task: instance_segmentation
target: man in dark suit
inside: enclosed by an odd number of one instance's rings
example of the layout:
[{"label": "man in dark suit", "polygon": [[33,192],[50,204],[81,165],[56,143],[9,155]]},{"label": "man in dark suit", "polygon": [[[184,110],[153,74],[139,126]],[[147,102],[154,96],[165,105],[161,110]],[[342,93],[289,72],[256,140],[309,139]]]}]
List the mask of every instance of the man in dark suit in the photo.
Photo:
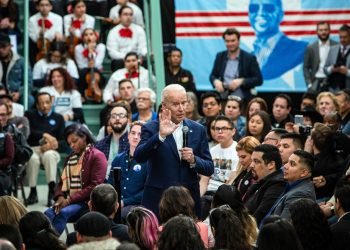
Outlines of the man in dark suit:
[{"label": "man in dark suit", "polygon": [[326,84],[326,76],[323,69],[331,46],[336,45],[336,42],[329,38],[330,34],[330,24],[327,22],[319,22],[317,25],[317,32],[318,40],[310,44],[306,49],[304,56],[303,72],[305,81],[308,89],[314,92],[318,93],[323,85]]},{"label": "man in dark suit", "polygon": [[[200,216],[200,195],[198,174],[209,176],[213,175],[214,166],[209,152],[205,129],[202,125],[185,118],[185,107],[187,102],[186,91],[181,85],[175,84],[171,84],[164,88],[162,94],[162,111],[159,117],[159,121],[151,121],[142,127],[141,140],[136,149],[134,155],[135,160],[140,163],[148,161],[150,167],[144,190],[142,205],[159,215],[158,205],[162,194],[165,189],[174,185],[181,185],[187,188],[190,192],[195,202],[197,215]],[[182,136],[187,128],[188,132],[188,143],[183,143],[187,136]]]},{"label": "man in dark suit", "polygon": [[340,27],[339,32],[339,37],[340,43],[339,45],[335,45],[331,47],[325,65],[324,70],[328,78],[327,78],[329,89],[329,91],[335,92],[341,90],[345,88],[350,88],[350,26],[345,24]]},{"label": "man in dark suit", "polygon": [[309,153],[305,151],[301,150],[296,150],[289,158],[288,163],[284,165],[284,178],[287,183],[284,193],[280,197],[273,206],[265,217],[265,218],[272,214],[275,215],[279,215],[283,218],[290,219],[290,214],[289,207],[292,203],[298,199],[303,198],[310,199],[316,202],[315,188],[311,179],[312,174],[312,170],[314,163],[313,156]]},{"label": "man in dark suit", "polygon": [[240,42],[240,34],[238,30],[234,28],[229,28],[223,33],[223,37],[227,50],[218,53],[216,57],[210,77],[210,81],[215,89],[221,94],[223,98],[227,98],[228,94],[236,95],[242,98],[247,99],[251,98],[252,94],[255,94],[255,87],[262,85],[263,82],[261,72],[255,56],[239,48]]},{"label": "man in dark suit", "polygon": [[344,250],[349,249],[350,235],[350,177],[345,175],[339,182],[336,186],[334,194],[335,199],[335,203],[334,212],[339,218],[337,223],[331,226],[331,229],[333,241],[333,250]]},{"label": "man in dark suit", "polygon": [[284,33],[280,31],[280,24],[283,20],[284,14],[283,8],[281,0],[251,0],[249,6],[249,21],[256,34],[257,39],[254,43],[254,53],[256,56],[260,66],[264,80],[268,80],[276,78],[287,72],[303,62],[304,52],[307,45],[306,42],[294,40],[287,37]]}]

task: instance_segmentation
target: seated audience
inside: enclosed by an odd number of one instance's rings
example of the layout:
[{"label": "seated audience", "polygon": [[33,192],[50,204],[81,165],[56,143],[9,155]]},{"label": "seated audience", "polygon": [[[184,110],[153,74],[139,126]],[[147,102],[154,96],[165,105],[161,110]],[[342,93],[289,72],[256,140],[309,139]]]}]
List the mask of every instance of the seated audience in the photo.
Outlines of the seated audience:
[{"label": "seated audience", "polygon": [[75,122],[85,123],[84,116],[82,108],[81,96],[79,92],[77,91],[74,83],[68,72],[63,68],[58,68],[51,70],[48,82],[46,87],[41,88],[39,92],[46,92],[50,94],[53,98],[53,105],[55,112],[63,116],[66,126],[67,126]]},{"label": "seated audience", "polygon": [[249,243],[249,237],[244,230],[240,221],[231,208],[227,205],[223,205],[223,206],[213,209],[210,213],[209,217],[211,226],[215,240],[215,249],[234,249],[247,250],[251,249],[251,245]]},{"label": "seated audience", "polygon": [[335,213],[339,218],[336,224],[331,226],[332,238],[333,236],[332,245],[334,250],[344,250],[349,247],[350,237],[350,233],[349,235],[350,229],[350,182],[348,174],[347,176],[343,177],[336,186],[334,194],[335,198],[335,204],[334,208]]},{"label": "seated audience", "polygon": [[312,106],[310,107],[316,108],[316,97],[317,97],[315,93],[309,92],[307,92],[303,94],[302,97],[300,105],[300,110],[302,110],[307,106]]},{"label": "seated audience", "polygon": [[293,121],[293,116],[290,114],[293,106],[291,97],[285,94],[280,94],[275,97],[273,104],[272,110],[272,114],[270,115],[271,123],[272,127],[277,128],[285,128],[285,124]]},{"label": "seated audience", "polygon": [[305,250],[331,249],[331,241],[332,237],[329,225],[325,216],[317,203],[309,199],[304,198],[300,198],[291,204],[289,208],[291,217],[291,221],[294,227],[302,245]]},{"label": "seated audience", "polygon": [[181,67],[182,59],[182,53],[181,49],[177,48],[173,48],[168,54],[166,60],[167,58],[167,65],[165,65],[165,85],[174,84],[179,84],[185,88],[187,93],[189,91],[195,93],[197,92],[192,73],[188,70],[185,69]]},{"label": "seated audience", "polygon": [[253,182],[251,165],[252,161],[251,156],[253,152],[255,147],[261,143],[257,139],[251,136],[246,136],[239,141],[236,146],[236,149],[239,160],[237,167],[237,175],[231,175],[226,183],[236,187],[240,194],[241,199],[244,195]]},{"label": "seated audience", "polygon": [[2,239],[5,239],[9,241],[13,244],[15,250],[24,250],[26,249],[24,244],[23,243],[22,236],[19,230],[19,229],[12,225],[8,224],[0,224],[0,234]]},{"label": "seated audience", "polygon": [[210,121],[216,118],[221,112],[221,101],[220,97],[217,93],[213,92],[207,92],[203,94],[202,93],[200,100],[200,107],[202,107],[202,112],[204,116],[198,120],[199,123],[206,127]]},{"label": "seated audience", "polygon": [[53,203],[55,184],[56,186],[57,165],[60,160],[59,148],[64,148],[65,146],[63,136],[64,138],[64,120],[62,116],[54,111],[52,106],[52,98],[50,94],[46,92],[39,92],[36,98],[36,109],[26,111],[25,115],[30,122],[31,133],[28,139],[28,142],[32,149],[33,153],[26,167],[26,173],[30,189],[30,194],[27,200],[27,204],[30,205],[38,202],[38,196],[36,187],[41,163],[44,167],[46,175],[46,180],[48,184],[48,195],[47,206],[51,207]]},{"label": "seated audience", "polygon": [[349,136],[350,136],[350,90],[348,89],[337,92],[335,95],[339,106],[339,115],[341,119],[341,126],[340,128],[343,133]]},{"label": "seated audience", "polygon": [[[162,225],[166,224],[170,219],[176,216],[181,214],[190,217],[196,221],[197,228],[206,249],[209,245],[208,236],[208,226],[204,223],[197,220],[194,209],[195,205],[191,195],[189,191],[185,187],[181,186],[172,186],[168,188],[163,192],[159,205],[160,218]],[[164,228],[161,225],[160,232]]]},{"label": "seated audience", "polygon": [[12,225],[18,228],[18,225],[20,218],[28,212],[27,208],[16,198],[12,196],[8,196],[4,195],[6,196],[0,196],[0,224],[7,224]]},{"label": "seated audience", "polygon": [[145,123],[138,121],[131,123],[129,134],[128,132],[129,149],[117,155],[114,159],[112,163],[112,170],[119,167],[121,170],[121,179],[119,184],[115,182],[112,172],[109,177],[109,182],[112,182],[114,186],[120,185],[121,193],[121,217],[124,222],[125,219],[130,210],[136,206],[140,205],[143,197],[143,193],[144,187],[147,177],[149,171],[149,167],[147,162],[142,163],[138,163],[133,157],[135,150],[141,139],[141,129],[144,124]]},{"label": "seated audience", "polygon": [[263,142],[266,135],[267,135],[271,128],[271,123],[269,117],[269,115],[264,111],[259,111],[256,113],[252,114],[247,122],[246,127],[246,136],[252,136],[254,137],[262,143]]},{"label": "seated audience", "polygon": [[187,97],[187,101],[185,109],[185,114],[186,118],[195,121],[199,120],[201,118],[198,111],[198,100],[196,95],[192,92],[186,92]]},{"label": "seated audience", "polygon": [[297,150],[303,149],[303,141],[301,135],[294,133],[287,133],[282,135],[278,145],[277,146],[279,150],[282,160],[282,165],[287,164],[288,161],[293,152]]},{"label": "seated audience", "polygon": [[188,250],[202,250],[206,249],[200,237],[198,230],[197,225],[193,218],[182,214],[170,218],[167,223],[165,223],[159,238],[157,246],[159,250],[179,249]]},{"label": "seated audience", "polygon": [[141,26],[132,23],[133,15],[133,9],[127,6],[122,6],[118,12],[120,21],[120,23],[109,31],[106,44],[109,55],[112,60],[111,65],[111,70],[114,71],[123,68],[123,60],[129,52],[133,52],[140,57],[141,62],[147,53],[146,40],[145,32]]},{"label": "seated audience", "polygon": [[52,226],[49,220],[42,212],[36,211],[31,211],[22,217],[19,222],[19,227],[26,249],[50,249],[65,250],[66,248],[65,244],[59,239],[59,235]]},{"label": "seated audience", "polygon": [[281,138],[281,136],[287,133],[287,130],[280,128],[272,128],[269,133],[266,135],[264,139],[263,144],[268,144],[279,147],[277,146],[279,145]]},{"label": "seated audience", "polygon": [[96,185],[104,182],[106,174],[106,169],[107,163],[106,158],[102,152],[93,147],[94,139],[91,134],[85,126],[78,124],[69,125],[65,130],[65,140],[72,149],[72,153],[66,158],[64,167],[61,178],[55,190],[55,205],[44,212],[48,217],[59,234],[62,234],[67,222],[76,220],[83,213],[88,210],[87,202],[91,192]]},{"label": "seated audience", "polygon": [[[1,122],[1,117],[0,119],[0,157],[1,155],[0,164],[0,196],[12,194],[11,165],[12,163],[14,158],[15,152],[15,145],[11,135],[7,133],[4,133]],[[0,113],[0,117],[3,114],[1,113]]]},{"label": "seated audience", "polygon": [[15,36],[16,40],[17,47],[20,43],[21,45],[21,32],[18,25],[20,17],[20,14],[19,7],[15,0],[5,0],[0,3],[0,32],[9,35]]},{"label": "seated audience", "polygon": [[224,108],[224,112],[225,116],[231,119],[236,129],[236,132],[233,139],[238,140],[244,136],[245,136],[246,132],[246,119],[245,117],[241,115],[242,105],[243,105],[242,100],[240,97],[236,96],[228,96],[227,101]]},{"label": "seated audience", "polygon": [[272,216],[267,218],[264,223],[259,233],[256,250],[261,250],[303,250],[303,247],[300,241],[294,228],[287,220],[282,218],[278,216]]},{"label": "seated audience", "polygon": [[254,98],[250,100],[247,106],[246,111],[246,120],[248,121],[253,114],[259,111],[262,111],[269,112],[267,103],[266,102],[263,98],[259,97],[254,97]]},{"label": "seated audience", "polygon": [[77,67],[74,61],[67,57],[66,48],[66,44],[63,42],[58,42],[54,41],[51,45],[49,50],[45,57],[36,62],[33,68],[33,82],[35,87],[40,88],[44,86],[50,79],[50,75],[51,71],[57,68],[64,68],[69,74],[72,79],[76,82],[79,80],[79,75]]},{"label": "seated audience", "polygon": [[157,112],[153,111],[154,106],[156,103],[156,96],[155,92],[151,89],[146,87],[147,88],[140,88],[136,90],[136,94],[135,101],[136,99],[137,112],[132,114],[132,121],[140,121],[147,122],[153,120],[157,120],[158,116]]},{"label": "seated audience", "polygon": [[129,213],[126,218],[128,229],[129,236],[132,242],[138,245],[140,249],[144,249],[151,250],[156,249],[158,238],[158,230],[159,226],[157,218],[153,212],[145,208],[141,207],[134,207]]}]

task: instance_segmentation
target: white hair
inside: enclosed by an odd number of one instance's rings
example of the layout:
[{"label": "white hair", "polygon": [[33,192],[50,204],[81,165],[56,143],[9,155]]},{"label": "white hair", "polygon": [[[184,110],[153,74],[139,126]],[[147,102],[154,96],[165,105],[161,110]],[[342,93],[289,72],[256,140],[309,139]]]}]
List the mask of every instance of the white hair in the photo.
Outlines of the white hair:
[{"label": "white hair", "polygon": [[178,84],[169,84],[171,85],[167,85],[163,90],[162,93],[162,97],[161,101],[164,102],[167,98],[169,94],[169,93],[174,92],[184,92],[182,93],[186,94],[186,91],[184,87]]},{"label": "white hair", "polygon": [[137,97],[140,93],[147,92],[150,94],[150,99],[152,104],[155,104],[156,102],[156,95],[154,91],[150,88],[146,87],[142,88],[137,89],[136,94]]}]

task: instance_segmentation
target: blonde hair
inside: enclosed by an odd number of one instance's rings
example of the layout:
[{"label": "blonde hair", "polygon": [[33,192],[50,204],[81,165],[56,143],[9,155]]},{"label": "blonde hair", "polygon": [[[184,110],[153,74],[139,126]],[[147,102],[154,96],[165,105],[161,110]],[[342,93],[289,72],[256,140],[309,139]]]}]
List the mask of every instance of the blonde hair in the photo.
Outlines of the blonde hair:
[{"label": "blonde hair", "polygon": [[316,105],[316,109],[319,113],[319,106],[320,100],[324,97],[328,97],[332,100],[334,105],[336,109],[335,111],[338,111],[339,109],[339,105],[335,95],[333,93],[329,92],[322,92],[318,94],[317,99]]},{"label": "blonde hair", "polygon": [[16,198],[12,196],[1,196],[0,199],[0,224],[7,224],[12,225],[18,228],[19,222],[22,216],[29,212],[28,211],[24,205]]}]

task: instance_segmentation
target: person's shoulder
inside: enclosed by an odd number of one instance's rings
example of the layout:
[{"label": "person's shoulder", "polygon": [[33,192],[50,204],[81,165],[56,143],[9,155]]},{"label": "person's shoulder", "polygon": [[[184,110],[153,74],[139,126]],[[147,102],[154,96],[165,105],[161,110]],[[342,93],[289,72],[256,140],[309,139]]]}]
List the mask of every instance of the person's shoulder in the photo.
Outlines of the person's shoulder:
[{"label": "person's shoulder", "polygon": [[59,15],[51,11],[49,13],[49,18],[53,18],[62,20],[62,16]]},{"label": "person's shoulder", "polygon": [[73,14],[67,14],[63,16],[63,19],[66,20],[71,20],[71,19],[73,16]]}]

